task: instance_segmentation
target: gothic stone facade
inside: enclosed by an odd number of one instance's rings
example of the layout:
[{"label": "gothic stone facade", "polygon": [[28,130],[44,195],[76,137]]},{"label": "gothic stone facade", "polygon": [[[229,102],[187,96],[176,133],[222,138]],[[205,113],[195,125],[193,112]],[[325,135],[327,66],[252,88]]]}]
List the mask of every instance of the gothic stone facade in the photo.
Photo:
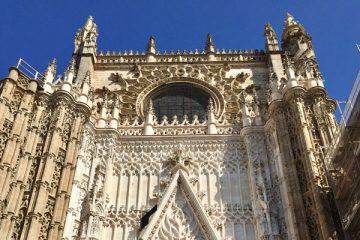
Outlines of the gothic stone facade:
[{"label": "gothic stone facade", "polygon": [[[150,38],[146,53],[130,52],[121,53],[97,52],[97,27],[91,16],[75,36],[75,49],[64,77],[55,77],[56,61],[51,62],[41,78],[32,79],[17,68],[11,68],[8,76],[1,82],[0,113],[0,227],[1,239],[249,239],[333,239],[339,236],[337,217],[323,162],[322,146],[329,144],[338,126],[334,118],[335,102],[327,95],[314,53],[310,36],[292,16],[288,15],[285,21],[280,49],[276,34],[270,24],[265,25],[265,51],[217,51],[209,34],[203,51],[157,52],[154,37]],[[161,112],[173,113],[186,107],[181,101],[173,104],[168,100],[175,96],[189,101],[189,116],[167,116]],[[176,89],[194,93],[189,97],[177,96]],[[205,117],[194,114],[193,107],[205,111]],[[207,97],[206,107],[198,101],[201,94]],[[167,104],[167,110],[161,108],[160,104]],[[160,91],[164,98],[155,98]]]}]

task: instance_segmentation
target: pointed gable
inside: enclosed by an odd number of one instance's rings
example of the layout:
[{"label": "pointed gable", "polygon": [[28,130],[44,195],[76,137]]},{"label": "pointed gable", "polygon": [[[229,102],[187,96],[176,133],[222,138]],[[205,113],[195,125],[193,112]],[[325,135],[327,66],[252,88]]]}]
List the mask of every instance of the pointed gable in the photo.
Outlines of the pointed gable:
[{"label": "pointed gable", "polygon": [[210,240],[221,239],[212,225],[208,217],[188,180],[183,171],[180,169],[175,173],[173,174],[172,179],[161,200],[157,210],[151,219],[147,227],[143,231],[140,236],[141,240],[150,239],[212,239]]}]

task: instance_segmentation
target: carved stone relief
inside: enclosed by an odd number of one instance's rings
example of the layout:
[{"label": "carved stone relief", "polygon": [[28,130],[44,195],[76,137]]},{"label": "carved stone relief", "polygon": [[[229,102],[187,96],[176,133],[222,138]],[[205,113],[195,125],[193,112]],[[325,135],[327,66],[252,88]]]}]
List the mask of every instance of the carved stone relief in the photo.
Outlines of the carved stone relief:
[{"label": "carved stone relief", "polygon": [[[207,140],[203,139],[160,141],[114,141],[113,135],[93,135],[89,126],[85,132],[81,153],[79,159],[81,163],[77,169],[74,186],[78,192],[77,199],[70,200],[73,218],[68,220],[65,228],[72,228],[67,231],[78,236],[91,236],[81,234],[88,231],[79,228],[89,227],[95,216],[99,216],[99,225],[98,236],[117,236],[121,239],[125,236],[129,237],[139,231],[140,218],[161,199],[170,180],[173,166],[175,162],[182,162],[189,174],[188,178],[218,234],[224,236],[235,228],[243,232],[249,231],[252,225],[253,213],[249,196],[247,160],[244,143],[238,138],[231,137],[220,140]],[[175,224],[184,224],[175,235],[180,238],[185,236],[197,239],[200,235],[199,230],[187,228],[186,222],[195,220],[184,207],[180,213],[177,209],[184,204],[178,199],[170,209],[178,214],[176,221],[165,224],[161,234],[173,234]],[[101,204],[103,210],[100,215],[94,211],[94,215],[89,214],[93,202]],[[101,184],[99,181],[98,166],[103,166]],[[241,239],[244,235],[236,236],[232,234],[233,239]],[[180,155],[175,154],[175,149],[181,149]],[[83,226],[79,225],[79,221],[86,222]]]}]

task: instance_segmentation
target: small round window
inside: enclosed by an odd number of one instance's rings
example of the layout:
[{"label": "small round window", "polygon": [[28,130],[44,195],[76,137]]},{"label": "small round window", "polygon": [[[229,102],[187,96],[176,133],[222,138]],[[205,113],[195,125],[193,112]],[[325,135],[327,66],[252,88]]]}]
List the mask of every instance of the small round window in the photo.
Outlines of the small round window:
[{"label": "small round window", "polygon": [[156,117],[160,121],[165,115],[168,119],[172,119],[176,115],[181,122],[186,114],[191,121],[196,114],[200,120],[204,120],[206,116],[206,111],[208,103],[210,96],[204,91],[199,88],[186,84],[174,84],[158,89],[151,97]]}]

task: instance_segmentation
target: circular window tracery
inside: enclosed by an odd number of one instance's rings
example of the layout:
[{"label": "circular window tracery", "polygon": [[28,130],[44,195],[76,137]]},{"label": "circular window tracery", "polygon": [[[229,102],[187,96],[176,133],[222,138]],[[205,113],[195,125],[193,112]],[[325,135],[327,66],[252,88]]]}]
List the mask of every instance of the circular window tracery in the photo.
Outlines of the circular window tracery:
[{"label": "circular window tracery", "polygon": [[206,117],[206,111],[210,97],[208,93],[198,88],[188,84],[172,84],[160,88],[150,96],[151,101],[152,99],[155,114],[158,120],[162,120],[165,115],[168,119],[172,119],[176,115],[178,119],[181,122],[186,114],[191,121],[196,114],[200,120],[204,120]]}]

